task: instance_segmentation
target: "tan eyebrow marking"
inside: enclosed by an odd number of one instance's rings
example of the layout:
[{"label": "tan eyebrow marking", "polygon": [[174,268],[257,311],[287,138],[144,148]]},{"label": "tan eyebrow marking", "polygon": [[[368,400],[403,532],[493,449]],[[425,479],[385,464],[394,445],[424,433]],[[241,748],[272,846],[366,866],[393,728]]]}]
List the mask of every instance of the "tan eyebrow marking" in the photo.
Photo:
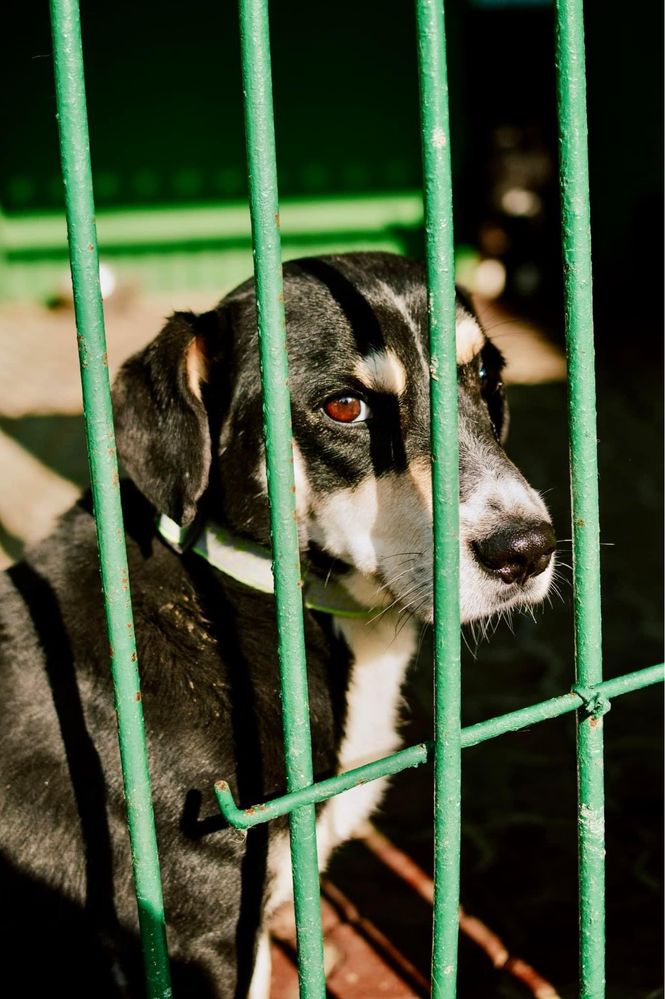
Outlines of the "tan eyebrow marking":
[{"label": "tan eyebrow marking", "polygon": [[403,364],[392,350],[388,349],[384,351],[373,351],[358,361],[355,367],[355,372],[360,381],[369,388],[401,395],[406,387],[406,372]]},{"label": "tan eyebrow marking", "polygon": [[462,314],[456,325],[456,360],[458,365],[468,364],[472,359],[482,348],[484,344],[483,334],[476,320],[468,314]]}]

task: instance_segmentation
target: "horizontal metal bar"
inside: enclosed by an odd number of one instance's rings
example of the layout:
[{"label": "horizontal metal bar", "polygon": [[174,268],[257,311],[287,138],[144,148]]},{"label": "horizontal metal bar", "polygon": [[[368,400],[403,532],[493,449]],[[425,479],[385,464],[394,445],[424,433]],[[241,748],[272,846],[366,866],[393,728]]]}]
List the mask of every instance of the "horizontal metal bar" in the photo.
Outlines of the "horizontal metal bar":
[{"label": "horizontal metal bar", "polygon": [[[462,744],[464,748],[484,742],[511,731],[516,731],[542,721],[557,717],[579,708],[592,699],[587,696],[572,692],[463,728],[462,733]],[[665,676],[665,664],[658,664],[588,688],[589,692],[606,699],[636,690],[663,680]]]},{"label": "horizontal metal bar", "polygon": [[611,679],[604,681],[595,688],[605,697],[609,699],[616,696],[652,685],[665,679],[665,664],[661,663]]},{"label": "horizontal metal bar", "polygon": [[246,829],[257,824],[285,815],[301,805],[322,802],[337,794],[386,775],[394,774],[426,762],[430,754],[431,744],[420,743],[373,762],[310,785],[297,791],[282,796],[271,801],[244,809],[237,809],[227,781],[220,780],[214,785],[220,809],[229,823],[237,828]]},{"label": "horizontal metal bar", "polygon": [[[235,828],[246,829],[289,813],[302,805],[319,803],[361,784],[423,764],[432,758],[433,743],[428,742],[415,745],[368,764],[350,770],[267,802],[242,809],[237,807],[227,782],[222,780],[215,783],[215,791],[220,809],[226,820]],[[661,682],[665,679],[665,664],[657,664],[604,682],[580,693],[572,692],[462,728],[461,741],[463,749],[479,744],[511,731],[516,731],[576,710],[586,704],[593,713],[593,704],[599,697],[605,700]]]}]

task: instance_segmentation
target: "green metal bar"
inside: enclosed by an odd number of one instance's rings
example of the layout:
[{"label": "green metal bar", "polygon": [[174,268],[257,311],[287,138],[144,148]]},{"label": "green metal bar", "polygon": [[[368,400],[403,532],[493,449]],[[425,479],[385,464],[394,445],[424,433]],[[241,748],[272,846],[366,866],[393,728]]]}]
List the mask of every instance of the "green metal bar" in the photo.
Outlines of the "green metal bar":
[{"label": "green metal bar", "polygon": [[[665,679],[665,664],[657,664],[593,686],[584,692],[584,698],[574,691],[464,728],[462,732],[462,746],[466,748],[493,739],[506,733],[519,730],[552,718],[557,717],[587,705],[589,715],[599,714],[593,702],[598,699],[608,701],[612,698],[661,682]],[[599,702],[599,709],[603,709],[604,705]]]},{"label": "green metal bar", "polygon": [[[303,804],[319,803],[356,786],[421,765],[433,757],[434,743],[428,742],[414,745],[389,756],[310,785],[298,791],[243,809],[237,808],[229,787],[225,781],[216,782],[215,789],[219,806],[225,818],[235,828],[246,829],[289,813]],[[465,748],[478,745],[507,733],[517,731],[576,710],[586,705],[591,715],[598,714],[594,701],[600,710],[608,710],[604,701],[661,682],[665,679],[665,664],[658,664],[602,683],[584,692],[585,696],[571,692],[466,727],[461,730],[461,747]]]},{"label": "green metal bar", "polygon": [[592,688],[601,692],[603,696],[609,699],[639,689],[661,682],[665,679],[665,664],[661,663],[632,672],[613,679],[603,681]]},{"label": "green metal bar", "polygon": [[[311,784],[313,779],[298,534],[296,525],[286,332],[281,258],[268,13],[267,0],[240,0],[241,47],[251,216],[257,295],[257,309],[273,556],[287,789],[291,793]],[[319,880],[314,805],[305,805],[290,814],[290,835],[298,950],[299,985],[301,997],[323,999],[325,992]]]},{"label": "green metal bar", "polygon": [[434,910],[432,976],[432,994],[435,999],[454,997],[456,990],[460,861],[461,765],[460,719],[461,699],[459,589],[459,514],[457,384],[455,333],[456,317],[452,215],[452,196],[444,10],[443,0],[416,0],[417,17],[425,203],[431,381],[432,472],[434,551],[434,705],[435,739],[434,814]]},{"label": "green metal bar", "polygon": [[228,784],[224,781],[218,781],[214,786],[220,810],[228,822],[236,828],[246,829],[289,813],[302,805],[319,803],[352,788],[390,774],[396,774],[408,768],[418,766],[427,761],[431,754],[427,744],[421,743],[380,759],[310,785],[267,802],[242,809],[237,808]]},{"label": "green metal bar", "polygon": [[[569,376],[569,433],[570,439],[575,615],[576,678],[579,684],[588,687],[602,681],[599,525],[590,220],[587,136],[583,0],[557,0],[556,64],[557,68],[566,330]],[[603,733],[602,719],[579,714],[577,735],[579,879],[580,883],[580,986],[583,999],[602,999],[605,993],[605,915]]]},{"label": "green metal bar", "polygon": [[127,815],[148,995],[154,999],[171,996],[163,903],[145,739],[114,436],[96,236],[78,0],[50,0],[60,144],[81,374],[86,433],[107,628],[109,637]]}]

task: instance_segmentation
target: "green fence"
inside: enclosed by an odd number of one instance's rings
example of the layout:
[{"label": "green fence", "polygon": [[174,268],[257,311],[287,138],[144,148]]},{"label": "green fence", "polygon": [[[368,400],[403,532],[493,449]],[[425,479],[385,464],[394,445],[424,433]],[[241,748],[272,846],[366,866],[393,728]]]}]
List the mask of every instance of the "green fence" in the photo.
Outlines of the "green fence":
[{"label": "green fence", "polygon": [[[435,559],[435,739],[318,783],[313,781],[297,531],[295,526],[284,307],[283,302],[267,0],[240,0],[243,76],[266,441],[286,758],[286,795],[247,809],[238,809],[223,779],[215,786],[220,809],[230,824],[243,829],[289,813],[301,996],[325,996],[314,804],[359,784],[434,759],[435,886],[432,993],[438,999],[456,994],[460,844],[461,749],[570,711],[577,711],[580,920],[580,996],[598,998],[604,995],[603,717],[611,698],[663,680],[662,664],[602,682],[597,474],[583,21],[582,0],[556,0],[563,243],[568,358],[577,682],[570,693],[461,729],[460,692],[457,399],[451,175],[443,2],[439,0],[416,0],[419,52],[429,295]],[[94,215],[78,0],[51,0],[59,124],[88,450],[97,526],[102,580],[116,694],[120,745],[148,992],[151,997],[170,996],[165,925],[144,734],[113,431]]]}]

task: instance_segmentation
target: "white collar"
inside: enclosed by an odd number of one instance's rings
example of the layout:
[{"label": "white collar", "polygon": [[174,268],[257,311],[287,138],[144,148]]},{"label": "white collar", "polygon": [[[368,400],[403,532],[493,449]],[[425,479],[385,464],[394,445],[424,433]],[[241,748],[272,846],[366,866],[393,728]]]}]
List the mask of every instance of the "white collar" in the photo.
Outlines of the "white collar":
[{"label": "white collar", "polygon": [[[274,594],[274,583],[271,554],[269,550],[247,539],[233,535],[225,528],[208,520],[193,541],[189,541],[191,533],[187,528],[183,529],[166,515],[161,515],[157,522],[157,529],[162,538],[177,551],[191,550],[221,572],[244,585],[263,593]],[[344,587],[335,579],[324,579],[310,571],[303,578],[303,598],[305,606],[310,609],[341,617],[367,619],[375,613],[375,609],[369,609],[356,602]]]}]

